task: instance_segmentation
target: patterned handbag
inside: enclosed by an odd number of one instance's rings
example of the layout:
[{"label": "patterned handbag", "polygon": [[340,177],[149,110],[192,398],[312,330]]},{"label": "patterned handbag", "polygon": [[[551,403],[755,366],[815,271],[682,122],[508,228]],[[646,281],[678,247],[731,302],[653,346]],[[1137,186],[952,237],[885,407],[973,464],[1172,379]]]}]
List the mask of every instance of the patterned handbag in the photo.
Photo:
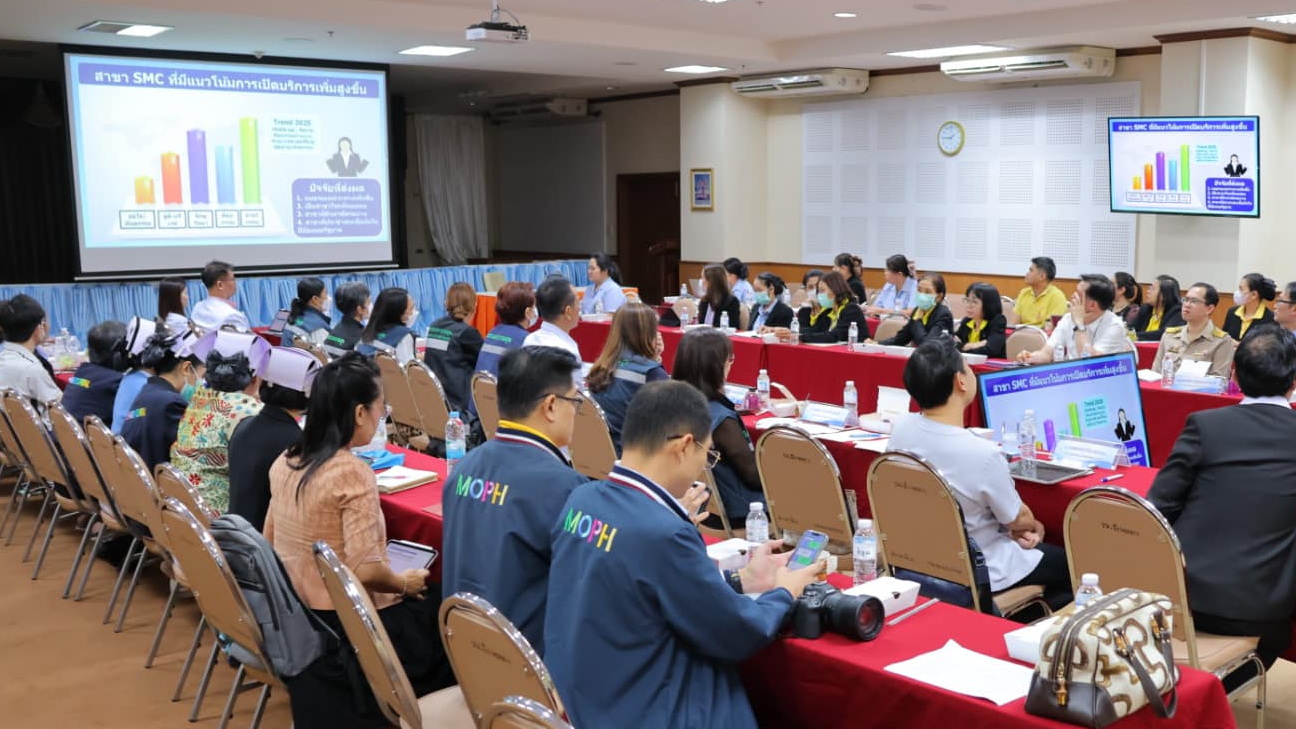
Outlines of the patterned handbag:
[{"label": "patterned handbag", "polygon": [[1126,588],[1093,600],[1070,617],[1056,622],[1042,637],[1039,661],[1033,674],[1024,709],[1029,713],[1092,728],[1105,727],[1149,704],[1162,719],[1173,716],[1176,708],[1178,672],[1174,664],[1170,622],[1171,602],[1166,596]]}]

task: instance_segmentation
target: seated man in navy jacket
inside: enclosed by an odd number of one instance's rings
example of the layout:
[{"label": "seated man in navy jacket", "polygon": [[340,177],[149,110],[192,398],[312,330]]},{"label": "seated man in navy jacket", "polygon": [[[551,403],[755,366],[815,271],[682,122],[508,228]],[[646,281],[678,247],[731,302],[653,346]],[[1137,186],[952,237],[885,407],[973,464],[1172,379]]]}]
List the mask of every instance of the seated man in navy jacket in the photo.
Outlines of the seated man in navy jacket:
[{"label": "seated man in navy jacket", "polygon": [[489,601],[523,633],[536,651],[543,655],[543,632],[551,553],[550,530],[571,490],[588,480],[573,469],[562,449],[571,442],[577,412],[584,403],[573,384],[573,373],[580,369],[579,360],[562,348],[530,346],[509,351],[500,360],[497,390],[500,421],[494,438],[470,451],[456,466],[443,485],[443,598],[465,590]]},{"label": "seated man in navy jacket", "polygon": [[[712,461],[710,416],[704,396],[685,382],[665,381],[647,384],[632,398],[623,430],[623,457],[606,480],[575,488],[552,530],[553,552],[545,625],[546,663],[576,727],[756,727],[736,665],[775,639],[795,599],[823,568],[821,564],[790,572],[786,556],[771,556],[771,542],[756,549],[747,568],[733,575],[723,576],[707,555],[702,538],[679,501]],[[741,592],[760,594],[754,601]]]}]

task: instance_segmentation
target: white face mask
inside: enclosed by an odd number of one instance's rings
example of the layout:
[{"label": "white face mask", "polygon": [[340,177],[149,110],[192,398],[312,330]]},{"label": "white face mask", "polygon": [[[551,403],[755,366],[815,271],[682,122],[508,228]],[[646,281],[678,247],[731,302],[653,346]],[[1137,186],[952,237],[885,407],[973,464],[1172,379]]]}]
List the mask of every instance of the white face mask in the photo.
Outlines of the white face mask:
[{"label": "white face mask", "polygon": [[410,328],[412,328],[417,320],[420,312],[416,307],[407,318],[403,320],[405,325]]},{"label": "white face mask", "polygon": [[524,324],[524,328],[529,329],[534,326],[538,319],[538,315],[536,314],[534,309],[528,309],[526,313]]},{"label": "white face mask", "polygon": [[1240,306],[1245,304],[1246,300],[1246,293],[1239,289],[1233,293],[1234,304]]},{"label": "white face mask", "polygon": [[333,311],[333,299],[331,296],[326,298],[320,307],[320,311],[326,316],[331,316]]}]

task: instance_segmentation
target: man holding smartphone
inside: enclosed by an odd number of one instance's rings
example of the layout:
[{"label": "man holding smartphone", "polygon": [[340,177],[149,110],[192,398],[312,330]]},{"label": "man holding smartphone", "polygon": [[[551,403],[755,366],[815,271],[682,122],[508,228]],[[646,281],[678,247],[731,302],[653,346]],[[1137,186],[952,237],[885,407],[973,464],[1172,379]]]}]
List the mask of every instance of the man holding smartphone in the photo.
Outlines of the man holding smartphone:
[{"label": "man holding smartphone", "polygon": [[546,595],[551,553],[550,530],[570,492],[588,479],[574,470],[562,449],[571,442],[576,414],[583,402],[573,383],[573,373],[579,372],[580,362],[566,350],[552,347],[530,346],[508,352],[500,359],[497,391],[500,421],[494,438],[469,452],[457,465],[443,486],[443,598],[464,590],[488,600],[523,633],[535,650],[543,655]]},{"label": "man holding smartphone", "polygon": [[[622,433],[623,456],[607,479],[575,488],[552,528],[553,552],[545,626],[545,661],[576,726],[621,726],[632,716],[639,727],[721,727],[757,725],[738,672],[738,663],[773,641],[795,600],[825,567],[821,560],[797,571],[787,568],[788,555],[772,556],[770,543],[756,549],[747,568],[726,580],[707,555],[701,536],[681,502],[703,470],[714,462],[706,398],[685,382],[664,381],[646,384],[631,401]],[[754,600],[740,593],[759,594]]]}]

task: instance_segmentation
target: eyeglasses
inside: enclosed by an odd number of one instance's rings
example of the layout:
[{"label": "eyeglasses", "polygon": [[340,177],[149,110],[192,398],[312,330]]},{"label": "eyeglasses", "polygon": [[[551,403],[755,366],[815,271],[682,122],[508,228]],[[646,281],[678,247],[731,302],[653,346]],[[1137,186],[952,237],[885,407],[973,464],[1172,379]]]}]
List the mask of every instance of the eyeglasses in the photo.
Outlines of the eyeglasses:
[{"label": "eyeglasses", "polygon": [[1193,305],[1204,305],[1207,303],[1203,299],[1195,297],[1185,297],[1181,300],[1185,303]]},{"label": "eyeglasses", "polygon": [[585,400],[582,396],[570,397],[553,393],[555,398],[566,401],[573,404],[574,409],[576,413],[580,412],[585,401]]},{"label": "eyeglasses", "polygon": [[1280,298],[1275,300],[1276,303],[1283,304],[1290,306],[1296,306],[1296,301],[1285,299]]},{"label": "eyeglasses", "polygon": [[[711,470],[722,460],[722,456],[720,452],[714,449],[707,449],[707,462],[705,466],[706,470]],[[670,441],[683,438],[685,434],[678,434],[667,437],[666,441]],[[701,443],[695,440],[694,445],[702,447]]]}]

